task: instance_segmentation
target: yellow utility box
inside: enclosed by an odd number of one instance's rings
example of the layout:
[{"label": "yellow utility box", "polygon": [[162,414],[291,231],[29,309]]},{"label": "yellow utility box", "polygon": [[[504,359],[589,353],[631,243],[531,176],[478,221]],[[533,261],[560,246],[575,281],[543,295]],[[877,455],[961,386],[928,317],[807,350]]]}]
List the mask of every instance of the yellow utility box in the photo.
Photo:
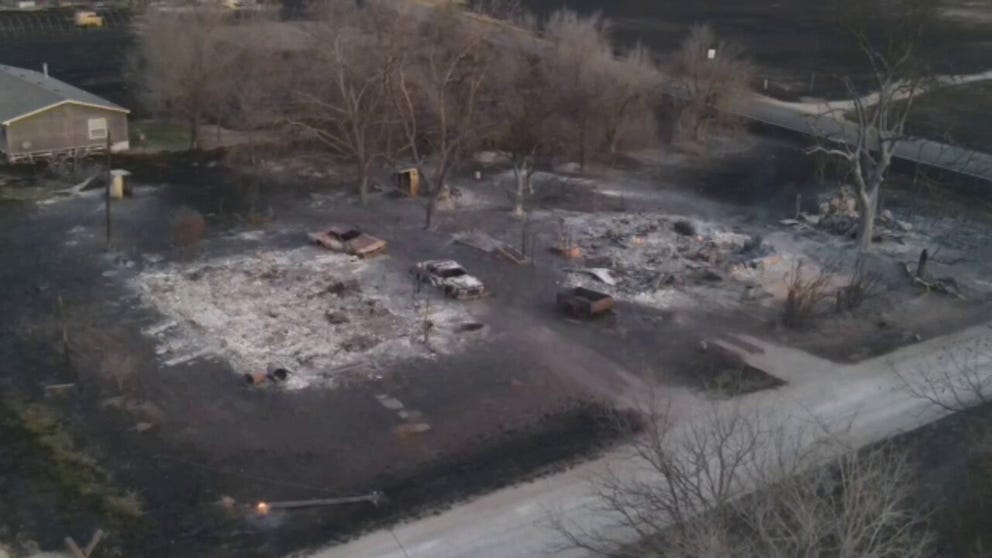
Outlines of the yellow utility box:
[{"label": "yellow utility box", "polygon": [[75,25],[79,27],[89,27],[96,28],[103,27],[104,21],[102,17],[95,12],[91,11],[76,11],[74,17]]},{"label": "yellow utility box", "polygon": [[113,199],[122,199],[126,194],[130,194],[130,189],[126,177],[130,175],[130,172],[122,169],[115,169],[110,171],[111,182],[110,183],[110,197]]},{"label": "yellow utility box", "polygon": [[417,197],[419,194],[420,186],[419,173],[418,169],[414,167],[402,169],[397,172],[397,181],[398,189],[412,197]]}]

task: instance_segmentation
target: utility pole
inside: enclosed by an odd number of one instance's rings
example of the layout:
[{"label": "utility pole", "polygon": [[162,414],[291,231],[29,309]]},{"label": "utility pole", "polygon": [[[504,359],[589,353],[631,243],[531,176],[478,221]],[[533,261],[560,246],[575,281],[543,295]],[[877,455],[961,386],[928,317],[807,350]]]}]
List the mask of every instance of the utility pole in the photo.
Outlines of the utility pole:
[{"label": "utility pole", "polygon": [[111,134],[108,125],[107,133],[105,170],[106,174],[105,205],[106,246],[109,251],[111,240],[111,188],[112,184],[111,167]]}]

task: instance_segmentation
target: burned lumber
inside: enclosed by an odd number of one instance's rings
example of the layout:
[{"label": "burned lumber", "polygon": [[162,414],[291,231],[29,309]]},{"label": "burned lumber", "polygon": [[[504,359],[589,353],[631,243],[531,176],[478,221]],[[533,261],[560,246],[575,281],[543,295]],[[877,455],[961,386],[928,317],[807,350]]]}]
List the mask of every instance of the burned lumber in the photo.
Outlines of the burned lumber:
[{"label": "burned lumber", "polygon": [[914,284],[921,286],[928,292],[934,292],[962,299],[966,298],[960,292],[955,281],[951,278],[942,278],[934,280],[929,280],[914,273],[910,265],[904,263],[903,268]]}]

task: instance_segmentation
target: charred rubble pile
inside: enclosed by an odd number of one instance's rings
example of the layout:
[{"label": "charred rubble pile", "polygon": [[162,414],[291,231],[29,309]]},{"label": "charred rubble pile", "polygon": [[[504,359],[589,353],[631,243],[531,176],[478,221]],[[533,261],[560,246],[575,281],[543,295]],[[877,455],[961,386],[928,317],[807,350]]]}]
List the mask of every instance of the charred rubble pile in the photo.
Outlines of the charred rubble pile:
[{"label": "charred rubble pile", "polygon": [[585,267],[574,271],[597,271],[597,274],[584,274],[598,279],[601,284],[610,280],[612,289],[615,293],[634,295],[666,288],[719,282],[728,277],[733,268],[743,265],[758,265],[758,261],[771,253],[773,249],[762,241],[762,237],[721,230],[706,224],[679,217],[651,215],[623,215],[594,219],[582,219],[583,223],[573,223],[571,229],[583,232],[574,242],[579,249],[576,254]]},{"label": "charred rubble pile", "polygon": [[[808,225],[835,235],[853,238],[857,236],[859,222],[856,195],[852,187],[844,185],[832,194],[821,196],[817,203],[815,212],[800,212],[796,219],[785,219],[780,222],[787,226]],[[910,232],[913,228],[910,223],[895,219],[890,210],[883,210],[878,215],[875,224],[875,241],[898,240],[902,234]]]}]

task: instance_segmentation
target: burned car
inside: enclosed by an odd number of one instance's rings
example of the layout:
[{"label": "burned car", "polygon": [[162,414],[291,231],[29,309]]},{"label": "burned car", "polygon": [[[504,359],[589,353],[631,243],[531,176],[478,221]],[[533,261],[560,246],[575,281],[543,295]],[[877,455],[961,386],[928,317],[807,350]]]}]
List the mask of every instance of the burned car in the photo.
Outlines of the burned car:
[{"label": "burned car", "polygon": [[614,305],[614,299],[609,295],[581,287],[575,287],[558,293],[556,299],[557,307],[566,314],[578,318],[591,318],[612,312]]},{"label": "burned car", "polygon": [[354,228],[339,226],[333,226],[321,231],[307,235],[312,242],[330,250],[342,252],[364,258],[373,256],[383,253],[386,248],[386,242]]},{"label": "burned car", "polygon": [[418,263],[411,268],[411,273],[420,281],[443,289],[446,296],[457,299],[468,299],[479,298],[486,295],[485,287],[481,281],[468,273],[461,265],[452,260],[429,260]]}]

